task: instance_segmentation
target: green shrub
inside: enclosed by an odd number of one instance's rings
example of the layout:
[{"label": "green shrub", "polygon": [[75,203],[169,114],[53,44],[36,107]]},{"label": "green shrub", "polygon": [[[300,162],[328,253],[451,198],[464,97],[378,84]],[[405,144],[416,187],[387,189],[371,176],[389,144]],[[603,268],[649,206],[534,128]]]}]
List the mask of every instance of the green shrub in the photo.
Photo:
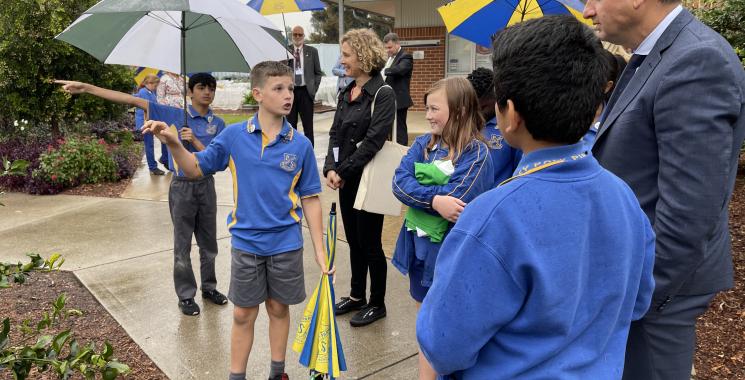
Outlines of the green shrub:
[{"label": "green shrub", "polygon": [[256,100],[255,100],[253,96],[252,91],[249,90],[245,95],[243,100],[243,104],[252,105],[256,105],[258,104]]},{"label": "green shrub", "polygon": [[733,47],[741,60],[744,67],[745,65],[745,0],[704,0],[695,12],[697,17],[703,22],[723,36]]},{"label": "green shrub", "polygon": [[49,151],[41,155],[39,168],[33,173],[34,177],[60,184],[65,187],[71,187],[83,183],[94,183],[118,180],[118,167],[108,150],[108,146],[104,140],[69,139],[61,144],[57,150]]},{"label": "green shrub", "polygon": [[122,66],[105,65],[86,53],[68,44],[54,38],[91,6],[95,4],[97,0],[3,0],[0,15],[0,95],[0,126],[20,133],[20,125],[15,125],[14,120],[28,120],[30,124],[47,124],[52,127],[49,132],[59,138],[62,123],[66,121],[74,122],[85,119],[91,121],[107,118],[116,118],[124,112],[125,107],[91,96],[70,96],[59,90],[60,86],[51,82],[55,79],[68,79],[90,82],[103,87],[129,92],[133,85],[131,70]]}]

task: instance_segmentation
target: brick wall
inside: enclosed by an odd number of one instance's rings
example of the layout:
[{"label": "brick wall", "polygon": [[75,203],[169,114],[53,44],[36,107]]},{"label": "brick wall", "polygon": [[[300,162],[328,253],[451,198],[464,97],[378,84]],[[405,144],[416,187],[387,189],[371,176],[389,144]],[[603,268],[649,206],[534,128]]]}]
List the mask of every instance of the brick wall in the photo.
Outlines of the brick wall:
[{"label": "brick wall", "polygon": [[405,47],[406,51],[412,53],[415,51],[424,51],[424,59],[418,60],[414,60],[414,67],[413,71],[410,91],[414,106],[409,110],[420,111],[424,110],[423,98],[426,91],[434,82],[445,77],[445,43],[446,31],[445,27],[424,27],[422,28],[398,28],[394,30],[402,41],[411,40],[432,40],[436,39],[440,41],[440,45],[427,47]]}]

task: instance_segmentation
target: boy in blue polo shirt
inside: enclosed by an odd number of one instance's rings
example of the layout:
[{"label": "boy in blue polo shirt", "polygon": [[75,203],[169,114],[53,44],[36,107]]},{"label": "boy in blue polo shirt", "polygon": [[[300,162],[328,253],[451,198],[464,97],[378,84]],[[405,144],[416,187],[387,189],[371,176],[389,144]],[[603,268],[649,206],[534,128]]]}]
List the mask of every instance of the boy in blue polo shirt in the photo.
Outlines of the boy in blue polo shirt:
[{"label": "boy in blue polo shirt", "polygon": [[[185,177],[171,159],[169,168],[174,174],[169,190],[169,206],[174,228],[174,285],[179,300],[178,305],[183,314],[192,316],[200,314],[200,308],[194,300],[197,290],[196,280],[192,268],[190,254],[193,235],[199,245],[201,288],[203,297],[218,305],[227,305],[227,298],[216,289],[215,258],[218,252],[216,236],[216,222],[217,206],[214,180],[211,175],[195,180]],[[213,114],[210,106],[215,97],[216,79],[208,73],[198,73],[191,76],[188,83],[192,103],[187,108],[187,126],[184,126],[184,109],[160,104],[120,92],[101,88],[85,83],[59,80],[55,82],[63,85],[64,90],[73,94],[87,93],[113,102],[131,105],[146,111],[148,119],[166,122],[191,152],[202,151],[225,127],[224,121]]]},{"label": "boy in blue polo shirt", "polygon": [[231,283],[228,297],[235,304],[231,341],[231,353],[230,380],[245,379],[245,371],[254,336],[254,324],[259,312],[259,305],[265,302],[268,315],[271,355],[270,380],[287,379],[284,364],[289,328],[289,306],[302,302],[305,298],[302,255],[303,242],[301,220],[305,213],[308,224],[317,262],[324,273],[334,273],[327,270],[322,242],[322,219],[319,195],[322,190],[314,152],[310,140],[295,131],[285,118],[292,108],[293,96],[293,74],[290,68],[279,62],[262,62],[252,68],[252,94],[259,104],[259,111],[251,120],[230,126],[203,151],[192,154],[180,145],[176,136],[164,123],[151,121],[145,124],[144,131],[153,134],[167,144],[174,160],[189,178],[197,178],[228,168],[232,171],[234,190],[234,209],[227,221],[232,237]]},{"label": "boy in blue polo shirt", "polygon": [[495,37],[493,57],[498,125],[506,142],[524,152],[515,176],[471,202],[445,240],[436,263],[433,283],[417,318],[417,337],[424,355],[443,379],[621,379],[630,322],[643,316],[649,306],[653,289],[654,233],[633,192],[624,182],[600,166],[580,140],[587,131],[603,96],[605,82],[600,43],[590,29],[571,16],[548,16],[516,24],[503,30]]},{"label": "boy in blue polo shirt", "polygon": [[497,125],[495,110],[496,96],[495,98],[493,80],[494,74],[492,70],[485,68],[478,68],[466,77],[473,87],[479,100],[480,111],[486,123],[482,130],[482,134],[488,146],[494,174],[494,180],[491,188],[496,187],[497,185],[511,176],[522,156],[522,152],[508,145],[502,136]]}]

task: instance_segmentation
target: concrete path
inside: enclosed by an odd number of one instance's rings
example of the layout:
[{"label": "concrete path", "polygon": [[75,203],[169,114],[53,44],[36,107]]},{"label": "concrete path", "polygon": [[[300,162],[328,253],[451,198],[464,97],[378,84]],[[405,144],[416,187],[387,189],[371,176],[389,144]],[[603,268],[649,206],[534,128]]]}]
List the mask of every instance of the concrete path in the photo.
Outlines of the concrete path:
[{"label": "concrete path", "polygon": [[[32,196],[14,193],[6,194],[3,199],[6,207],[0,207],[0,254],[2,261],[25,260],[25,253],[33,251],[45,256],[58,251],[67,259],[62,269],[73,271],[132,337],[171,379],[226,379],[228,373],[232,306],[217,306],[197,300],[203,310],[199,317],[184,317],[178,309],[172,281],[172,230],[167,201],[170,176],[151,176],[143,164],[121,199],[61,195],[53,196]],[[363,328],[352,328],[348,323],[349,316],[338,317],[340,332],[349,370],[341,377],[352,379],[416,379],[415,306],[408,293],[408,280],[391,266],[388,270],[387,318]],[[217,258],[218,290],[228,292],[230,239],[224,220],[232,208],[232,185],[229,173],[221,173],[215,176],[218,195],[218,234],[219,254]],[[256,324],[256,336],[247,369],[248,379],[266,379],[269,369],[268,318],[262,312]],[[337,297],[349,294],[349,252],[339,217],[339,243],[337,247]],[[320,169],[328,146],[327,133],[334,113],[316,115],[316,153]],[[308,231],[305,227],[306,246],[305,265],[306,292],[310,295],[318,281],[318,270],[313,258]],[[402,218],[386,218],[384,245],[387,255],[391,254]],[[287,371],[292,379],[307,379],[307,370],[298,364],[298,355],[288,349]],[[421,133],[428,129],[421,113],[410,113],[410,132]],[[303,309],[302,304],[291,308],[291,341]],[[337,199],[336,193],[325,188],[322,198],[326,214],[331,202]],[[199,267],[197,248],[194,244],[192,257],[196,275]]]}]

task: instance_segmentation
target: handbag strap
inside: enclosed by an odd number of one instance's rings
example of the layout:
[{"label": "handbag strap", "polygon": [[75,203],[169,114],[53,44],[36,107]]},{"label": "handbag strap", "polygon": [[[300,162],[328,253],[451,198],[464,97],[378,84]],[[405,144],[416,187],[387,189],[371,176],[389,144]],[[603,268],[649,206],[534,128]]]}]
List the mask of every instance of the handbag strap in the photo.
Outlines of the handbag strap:
[{"label": "handbag strap", "polygon": [[[397,140],[397,113],[395,109],[395,97],[394,99],[394,121],[392,127],[392,140],[390,141],[396,142]],[[393,91],[392,87],[390,85],[386,84],[385,84],[378,89],[374,95],[373,101],[371,107],[371,121],[373,116],[374,112],[375,105],[378,94],[382,88],[389,88]]]}]

